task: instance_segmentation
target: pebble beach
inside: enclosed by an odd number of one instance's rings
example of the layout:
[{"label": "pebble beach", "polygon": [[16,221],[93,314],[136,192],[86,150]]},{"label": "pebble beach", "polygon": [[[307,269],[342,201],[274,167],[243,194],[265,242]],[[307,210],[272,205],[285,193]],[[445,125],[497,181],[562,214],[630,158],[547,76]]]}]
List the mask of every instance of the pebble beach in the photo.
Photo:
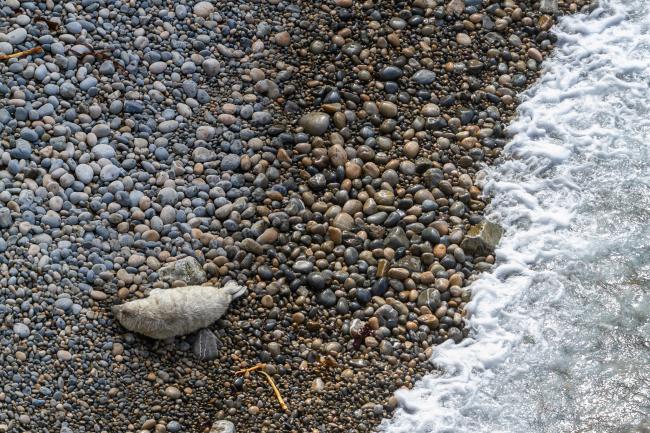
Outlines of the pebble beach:
[{"label": "pebble beach", "polygon": [[[461,0],[193,1],[84,0],[71,2],[5,0],[0,7],[0,432],[81,433],[371,432],[399,406],[393,393],[432,372],[431,349],[446,340],[461,341],[468,336],[464,307],[471,297],[471,282],[495,264],[494,249],[503,230],[482,217],[490,199],[482,194],[483,168],[499,159],[520,93],[534,83],[556,40],[551,28],[558,16],[586,9],[586,1]],[[215,324],[187,336],[155,341],[124,329],[110,311],[113,306],[146,297],[151,290],[204,284],[220,286],[232,280],[248,289]],[[283,409],[264,374],[236,372],[262,364],[288,406]]]}]

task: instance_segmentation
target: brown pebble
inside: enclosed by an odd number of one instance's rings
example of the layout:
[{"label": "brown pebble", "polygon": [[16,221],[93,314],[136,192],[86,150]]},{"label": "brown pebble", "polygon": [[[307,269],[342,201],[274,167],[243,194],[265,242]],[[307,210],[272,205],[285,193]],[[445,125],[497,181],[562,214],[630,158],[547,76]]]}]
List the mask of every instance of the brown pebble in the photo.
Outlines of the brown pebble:
[{"label": "brown pebble", "polygon": [[437,244],[434,248],[433,252],[435,257],[439,259],[442,259],[446,254],[446,246],[443,244]]},{"label": "brown pebble", "polygon": [[262,306],[268,309],[268,308],[272,308],[274,306],[274,302],[273,297],[269,295],[266,295],[262,297],[261,302]]},{"label": "brown pebble", "polygon": [[91,290],[90,295],[93,300],[100,301],[106,300],[108,296],[104,292],[97,290]]},{"label": "brown pebble", "polygon": [[410,141],[406,143],[404,147],[404,151],[405,155],[409,158],[415,158],[419,152],[420,148],[417,142],[413,141]]},{"label": "brown pebble", "polygon": [[289,46],[291,42],[291,37],[290,35],[286,30],[275,35],[275,42],[279,45],[285,47]]},{"label": "brown pebble", "polygon": [[530,58],[538,62],[542,62],[543,61],[543,57],[540,51],[533,47],[532,47],[528,49],[527,54]]}]

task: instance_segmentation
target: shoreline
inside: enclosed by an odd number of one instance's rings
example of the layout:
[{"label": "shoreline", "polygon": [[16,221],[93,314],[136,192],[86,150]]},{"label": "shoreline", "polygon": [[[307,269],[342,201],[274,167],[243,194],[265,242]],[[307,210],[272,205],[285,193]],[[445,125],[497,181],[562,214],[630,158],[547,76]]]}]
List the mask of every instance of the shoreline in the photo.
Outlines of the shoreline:
[{"label": "shoreline", "polygon": [[[486,200],[475,183],[476,172],[497,158],[506,141],[502,131],[514,113],[517,93],[533,83],[554,39],[547,31],[555,20],[535,8],[471,6],[476,2],[423,0],[387,5],[345,0],[320,5],[274,1],[227,8],[215,1],[169,7],[154,1],[146,11],[123,3],[120,10],[89,4],[32,12],[11,1],[0,13],[10,17],[0,33],[0,53],[44,49],[0,62],[5,84],[0,90],[0,126],[1,274],[2,364],[7,385],[0,393],[0,432],[26,431],[36,425],[44,431],[207,432],[216,420],[230,420],[240,432],[371,432],[396,409],[395,389],[409,387],[429,372],[432,346],[467,336],[462,313],[473,279],[495,262],[488,249],[497,236],[481,233],[479,244],[466,241],[480,224]],[[219,286],[232,278],[249,289],[204,336],[215,344],[209,359],[196,359],[196,335],[157,342],[127,332],[111,317],[110,306],[143,297],[152,289],[208,282]],[[237,377],[234,372],[263,362],[289,407],[284,414],[264,376]],[[199,265],[186,272],[164,271],[185,256]],[[112,36],[95,21],[119,28]],[[578,10],[561,1],[559,14]]]}]

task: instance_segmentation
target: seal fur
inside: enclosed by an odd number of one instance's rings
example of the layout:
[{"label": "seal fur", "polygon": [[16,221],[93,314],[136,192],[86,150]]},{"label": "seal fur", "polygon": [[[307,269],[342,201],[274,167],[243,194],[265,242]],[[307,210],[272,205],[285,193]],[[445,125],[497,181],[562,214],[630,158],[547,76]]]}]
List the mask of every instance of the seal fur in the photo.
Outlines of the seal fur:
[{"label": "seal fur", "polygon": [[190,286],[168,289],[155,289],[151,291],[148,297],[113,306],[112,311],[117,320],[127,329],[154,339],[163,339],[188,334],[208,326],[220,318],[227,310],[232,300],[245,293],[247,288],[231,281],[222,287],[206,286]]}]

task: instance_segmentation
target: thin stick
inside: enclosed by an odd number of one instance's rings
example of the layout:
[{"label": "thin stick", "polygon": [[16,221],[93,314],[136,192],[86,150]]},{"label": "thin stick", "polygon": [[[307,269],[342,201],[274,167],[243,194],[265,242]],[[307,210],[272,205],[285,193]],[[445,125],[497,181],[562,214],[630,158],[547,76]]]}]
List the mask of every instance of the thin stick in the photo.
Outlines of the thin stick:
[{"label": "thin stick", "polygon": [[251,372],[258,370],[265,367],[267,365],[265,364],[260,363],[250,368],[245,369],[235,372],[236,375],[240,375],[242,374],[246,375],[250,373]]},{"label": "thin stick", "polygon": [[281,395],[279,390],[275,384],[273,380],[269,374],[262,370],[257,371],[263,374],[267,379],[267,380],[271,386],[280,405],[282,409],[286,412],[289,410]]},{"label": "thin stick", "polygon": [[7,60],[13,58],[25,56],[36,53],[39,53],[43,51],[43,47],[37,46],[24,51],[22,51],[10,54],[0,54],[0,60]]},{"label": "thin stick", "polygon": [[252,372],[256,371],[264,375],[271,386],[278,401],[281,408],[285,411],[289,410],[287,405],[283,399],[279,390],[275,384],[273,380],[269,374],[262,370],[266,365],[264,364],[257,364],[255,366],[235,372],[236,375],[240,375],[242,374],[246,376]]}]

